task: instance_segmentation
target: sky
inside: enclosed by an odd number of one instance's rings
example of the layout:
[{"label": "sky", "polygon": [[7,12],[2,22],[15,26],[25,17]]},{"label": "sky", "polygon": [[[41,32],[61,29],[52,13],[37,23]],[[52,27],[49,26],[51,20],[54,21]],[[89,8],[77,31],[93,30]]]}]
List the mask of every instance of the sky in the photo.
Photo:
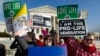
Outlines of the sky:
[{"label": "sky", "polygon": [[22,5],[26,2],[28,9],[34,8],[42,6],[47,5],[57,8],[57,6],[69,5],[78,4],[78,12],[82,10],[84,10],[88,11],[88,16],[86,20],[86,23],[87,31],[92,32],[100,32],[100,0],[0,0],[0,21],[5,21],[5,19],[3,13],[3,7],[2,7],[4,2],[13,1],[21,1]]}]

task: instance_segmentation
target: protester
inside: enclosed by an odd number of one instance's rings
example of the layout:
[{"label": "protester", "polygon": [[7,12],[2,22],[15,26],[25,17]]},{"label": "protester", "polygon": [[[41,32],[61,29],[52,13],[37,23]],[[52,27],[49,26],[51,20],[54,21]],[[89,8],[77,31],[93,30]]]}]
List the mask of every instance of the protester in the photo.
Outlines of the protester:
[{"label": "protester", "polygon": [[25,38],[24,38],[29,45],[32,45],[37,46],[35,33],[31,32],[27,32],[27,34]]},{"label": "protester", "polygon": [[[10,49],[14,49],[17,48],[15,55],[15,56],[19,56],[24,55],[25,50],[24,52],[18,43],[18,42],[16,38],[20,38],[17,36],[15,36],[15,40],[14,40],[10,46]],[[21,39],[22,39],[22,38],[21,37]]]},{"label": "protester", "polygon": [[27,52],[27,48],[31,46],[37,46],[36,42],[35,41],[35,34],[34,34],[31,32],[27,32],[27,35],[23,37],[16,36],[14,42],[11,44],[10,48],[13,49],[17,48],[15,55],[16,56],[27,56],[28,55]]},{"label": "protester", "polygon": [[46,31],[49,36],[49,28],[46,28]]},{"label": "protester", "polygon": [[45,46],[53,46],[54,44],[53,40],[50,35],[49,35],[45,37],[44,42]]},{"label": "protester", "polygon": [[96,39],[93,33],[89,33],[85,36],[84,37],[82,40],[82,43],[77,42],[77,40],[73,37],[68,37],[64,38],[66,37],[63,38],[65,42],[66,43],[67,43],[68,52],[68,56],[100,56],[100,51],[96,48],[95,43],[95,39]]},{"label": "protester", "polygon": [[57,33],[54,29],[54,27],[52,27],[52,28],[49,33],[50,33],[50,34],[52,38],[56,37],[56,33]]},{"label": "protester", "polygon": [[45,30],[47,29],[44,29],[42,26],[41,29],[41,31],[45,38],[48,34],[49,33]]},{"label": "protester", "polygon": [[57,35],[53,38],[54,44],[55,46],[59,46],[60,40],[58,33],[55,34]]},{"label": "protester", "polygon": [[54,27],[52,27],[49,33],[50,33],[51,36],[53,40],[55,46],[56,45],[57,45],[56,37],[57,33],[54,29]]},{"label": "protester", "polygon": [[5,44],[4,46],[4,44],[0,44],[0,56],[6,56]]},{"label": "protester", "polygon": [[43,35],[39,35],[39,39],[36,39],[37,45],[40,46],[44,46],[44,36]]}]

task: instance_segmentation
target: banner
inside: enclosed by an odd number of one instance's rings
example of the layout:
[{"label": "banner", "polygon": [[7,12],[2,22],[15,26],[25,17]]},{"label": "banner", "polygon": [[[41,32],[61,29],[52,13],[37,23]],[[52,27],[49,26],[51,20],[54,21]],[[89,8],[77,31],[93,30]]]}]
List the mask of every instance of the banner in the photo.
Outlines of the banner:
[{"label": "banner", "polygon": [[12,21],[15,14],[20,10],[21,6],[21,2],[19,1],[15,1],[13,2],[7,2],[3,3],[3,8],[5,21],[6,23],[6,27],[8,32],[12,32],[13,30],[13,26]]},{"label": "banner", "polygon": [[33,25],[40,26],[44,26],[44,22],[45,24],[43,17],[44,16],[37,15],[33,15]]},{"label": "banner", "polygon": [[49,17],[46,17],[38,15],[33,15],[33,25],[38,26],[51,27],[51,21]]},{"label": "banner", "polygon": [[27,34],[25,33],[29,31],[29,29],[27,23],[27,8],[25,3],[23,6],[15,16],[14,15],[13,24],[14,31],[15,33],[13,34],[21,36],[25,34]]},{"label": "banner", "polygon": [[74,5],[69,5],[57,6],[57,18],[60,19],[69,19],[67,18],[72,19],[78,18],[78,5],[76,4]]},{"label": "banner", "polygon": [[85,20],[83,19],[71,19],[73,20],[69,19],[71,20],[59,20],[59,36],[62,37],[70,36],[81,35],[86,35],[86,31]]}]

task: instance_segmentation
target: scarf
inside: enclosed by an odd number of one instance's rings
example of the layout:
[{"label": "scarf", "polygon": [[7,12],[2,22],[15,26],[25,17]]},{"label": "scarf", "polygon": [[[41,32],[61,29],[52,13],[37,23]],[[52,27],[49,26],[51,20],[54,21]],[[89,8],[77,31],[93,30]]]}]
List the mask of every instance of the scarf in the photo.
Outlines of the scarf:
[{"label": "scarf", "polygon": [[94,44],[92,47],[86,46],[83,42],[82,45],[83,49],[87,52],[92,53],[96,51],[96,48]]}]

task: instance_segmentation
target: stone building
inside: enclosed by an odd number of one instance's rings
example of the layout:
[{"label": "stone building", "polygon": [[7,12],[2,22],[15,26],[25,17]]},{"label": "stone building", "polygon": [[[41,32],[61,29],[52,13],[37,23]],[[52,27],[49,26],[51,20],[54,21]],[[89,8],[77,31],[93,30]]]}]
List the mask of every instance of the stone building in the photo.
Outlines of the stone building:
[{"label": "stone building", "polygon": [[[41,27],[46,28],[48,28],[50,31],[51,27],[53,27],[57,30],[58,30],[58,26],[56,22],[57,20],[56,16],[57,18],[57,9],[53,7],[46,5],[44,6],[38,7],[30,9],[29,8],[29,13],[30,19],[31,19],[35,20],[33,22],[33,26],[30,28],[33,28],[35,33],[37,34],[41,34]],[[46,22],[45,20],[49,21],[48,22],[49,23],[47,23]],[[50,26],[46,25],[46,24],[50,24],[48,25]],[[46,23],[44,23],[42,22],[44,22]],[[37,36],[38,38],[38,35]]]},{"label": "stone building", "polygon": [[2,32],[6,31],[6,26],[4,21],[0,21],[0,32]]}]

